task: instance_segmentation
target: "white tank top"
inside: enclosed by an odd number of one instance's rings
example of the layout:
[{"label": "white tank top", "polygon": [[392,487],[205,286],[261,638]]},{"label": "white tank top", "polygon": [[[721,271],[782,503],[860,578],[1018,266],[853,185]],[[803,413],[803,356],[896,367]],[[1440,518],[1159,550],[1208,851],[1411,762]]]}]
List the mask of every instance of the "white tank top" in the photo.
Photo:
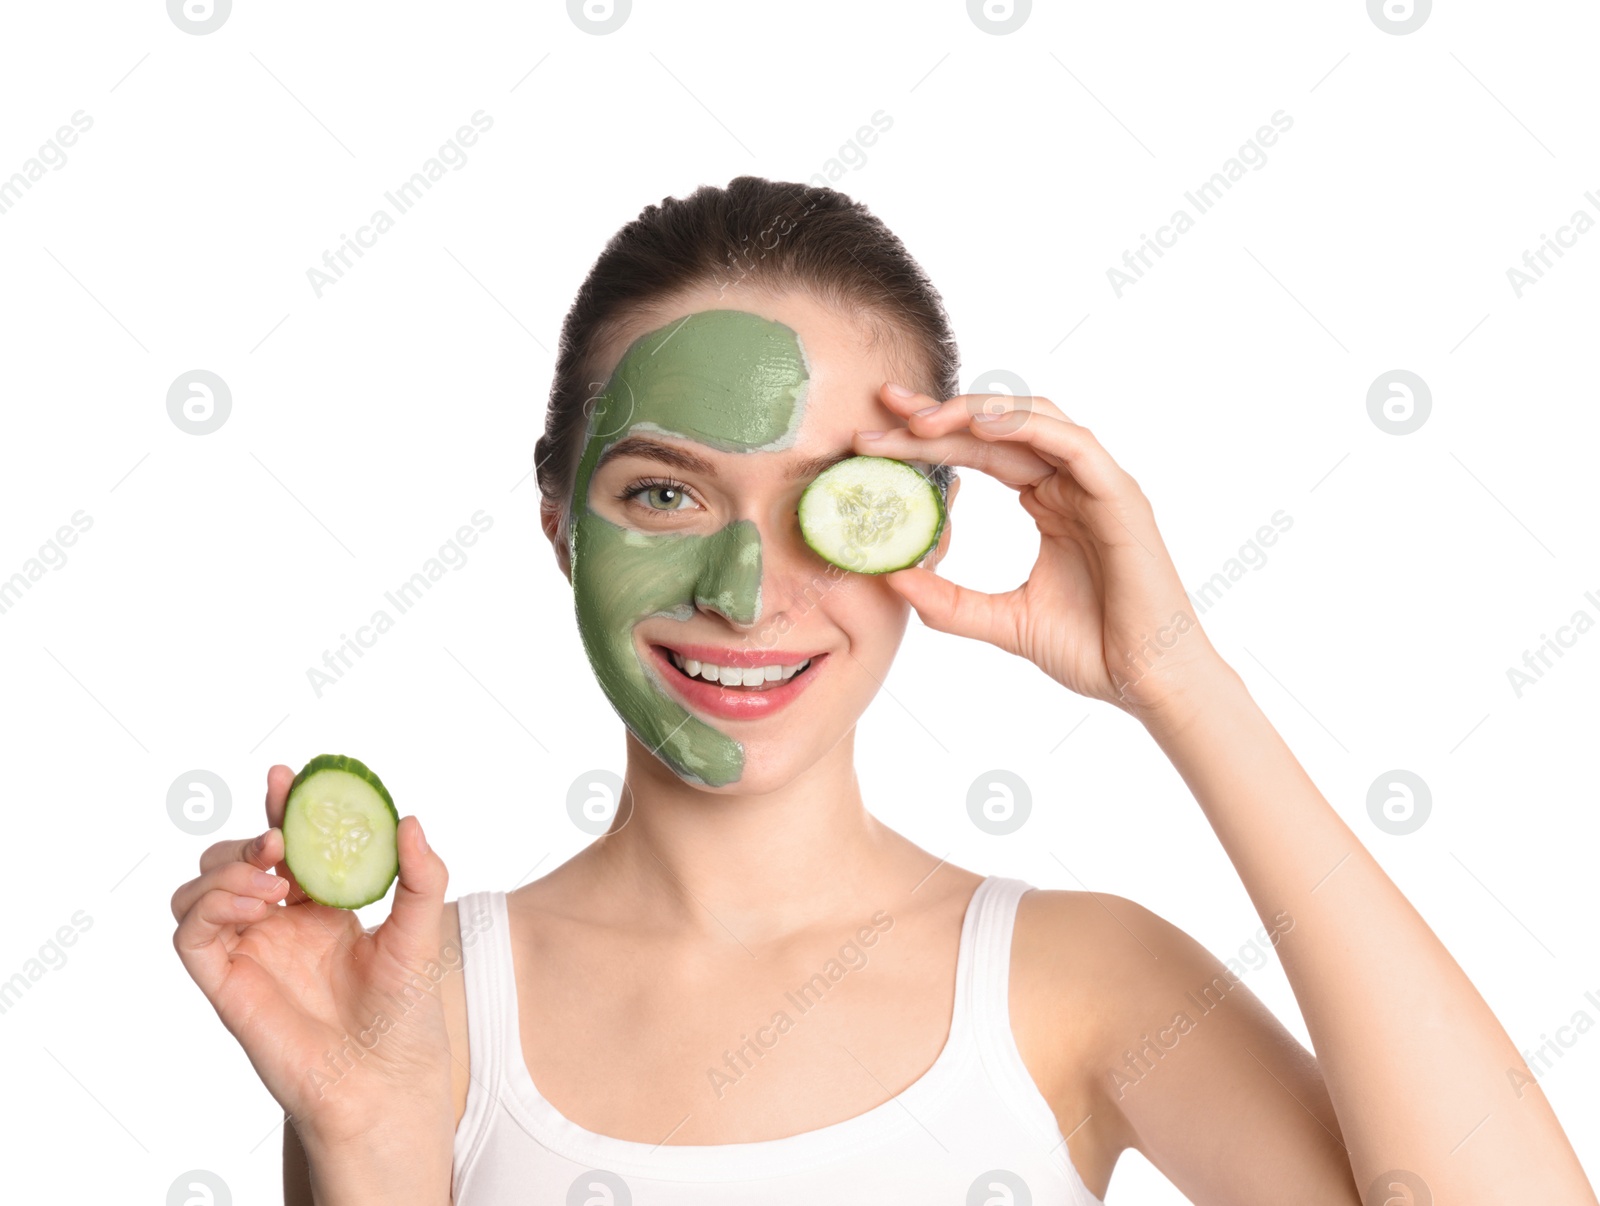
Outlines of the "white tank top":
[{"label": "white tank top", "polygon": [[962,924],[952,1020],[946,1043],[930,1069],[897,1096],[857,1116],[819,1128],[770,1140],[716,1145],[659,1145],[621,1139],[586,1130],[561,1115],[537,1090],[522,1054],[505,893],[495,890],[459,898],[471,1077],[465,1112],[454,1139],[454,1206],[721,1206],[725,1204],[877,1206],[890,1202],[948,1203],[952,1206],[1105,1206],[1085,1186],[1073,1165],[1052,1110],[1033,1082],[1016,1045],[1009,1022],[1008,977],[1016,905],[1029,883],[990,875],[976,888]]}]

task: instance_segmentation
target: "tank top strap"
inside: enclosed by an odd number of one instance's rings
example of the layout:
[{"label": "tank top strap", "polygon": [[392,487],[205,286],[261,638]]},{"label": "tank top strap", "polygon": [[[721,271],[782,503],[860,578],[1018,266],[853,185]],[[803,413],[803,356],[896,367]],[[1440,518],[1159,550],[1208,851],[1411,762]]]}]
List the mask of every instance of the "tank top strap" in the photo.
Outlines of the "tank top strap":
[{"label": "tank top strap", "polygon": [[1021,896],[1032,888],[1031,884],[1015,878],[990,876],[979,886],[970,937],[971,949],[967,952],[968,982],[966,995],[974,1029],[985,1052],[1003,1051],[1010,1034],[1009,1005],[1009,976],[1016,911]]},{"label": "tank top strap", "polygon": [[[1020,1052],[1010,1020],[1010,987],[1011,953],[1018,903],[1035,886],[1015,878],[991,877],[985,881],[985,893],[978,921],[970,990],[976,1043],[987,1075],[1010,1110],[1051,1152],[1067,1180],[1079,1184],[1051,1107],[1039,1091]],[[1087,1201],[1100,1202],[1084,1189],[1083,1195]]]},{"label": "tank top strap", "polygon": [[484,891],[461,896],[458,905],[463,963],[462,969],[467,1021],[470,1115],[477,1098],[491,1103],[499,1097],[504,1078],[505,1063],[513,1049],[518,1025],[508,911],[504,891]]}]

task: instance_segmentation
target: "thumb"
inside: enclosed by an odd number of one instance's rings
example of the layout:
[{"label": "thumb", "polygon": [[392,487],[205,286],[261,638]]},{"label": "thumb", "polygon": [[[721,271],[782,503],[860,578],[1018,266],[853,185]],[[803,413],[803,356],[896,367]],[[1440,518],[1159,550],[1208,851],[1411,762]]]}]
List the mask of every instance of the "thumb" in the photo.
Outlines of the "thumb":
[{"label": "thumb", "polygon": [[935,630],[991,643],[1009,651],[1015,648],[1009,606],[1017,591],[1000,595],[988,594],[960,586],[925,568],[916,567],[897,571],[884,575],[889,585],[910,603],[924,624]]},{"label": "thumb", "polygon": [[381,928],[387,946],[404,962],[434,958],[438,952],[443,906],[449,873],[442,859],[427,843],[418,817],[408,816],[401,820],[396,835],[400,866],[398,887],[390,914]]}]

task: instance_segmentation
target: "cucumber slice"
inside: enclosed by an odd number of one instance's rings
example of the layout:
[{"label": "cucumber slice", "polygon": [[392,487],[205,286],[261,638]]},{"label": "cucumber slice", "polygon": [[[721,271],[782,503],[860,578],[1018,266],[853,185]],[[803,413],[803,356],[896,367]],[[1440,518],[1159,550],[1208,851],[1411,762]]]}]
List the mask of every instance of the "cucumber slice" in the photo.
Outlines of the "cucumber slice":
[{"label": "cucumber slice", "polygon": [[383,898],[399,872],[396,836],[399,817],[390,795],[377,775],[361,762],[348,756],[325,754],[312,759],[299,771],[289,790],[282,827],[286,865],[307,895],[319,904],[354,910]]},{"label": "cucumber slice", "polygon": [[947,518],[942,492],[923,473],[903,460],[869,456],[856,456],[840,462],[818,475],[804,490],[797,508],[803,536],[809,546],[829,562],[859,573],[878,574],[915,566],[936,544]]}]

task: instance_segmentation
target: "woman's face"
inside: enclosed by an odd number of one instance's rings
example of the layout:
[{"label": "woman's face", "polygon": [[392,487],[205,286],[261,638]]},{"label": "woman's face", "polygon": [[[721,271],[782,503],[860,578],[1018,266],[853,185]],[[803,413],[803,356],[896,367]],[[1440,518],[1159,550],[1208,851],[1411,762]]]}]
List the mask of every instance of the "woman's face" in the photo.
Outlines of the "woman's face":
[{"label": "woman's face", "polygon": [[[851,455],[854,430],[892,427],[899,421],[876,397],[884,381],[905,381],[912,370],[864,328],[799,292],[772,299],[708,289],[627,330],[602,368],[608,381],[593,401],[573,496],[570,544],[557,550],[573,584],[580,633],[597,680],[635,737],[686,781],[755,795],[780,787],[822,758],[852,729],[885,676],[905,629],[909,607],[883,580],[830,566],[802,541],[796,511],[800,493],[827,464]],[[922,564],[933,565],[948,545],[948,526],[937,550]]]}]

